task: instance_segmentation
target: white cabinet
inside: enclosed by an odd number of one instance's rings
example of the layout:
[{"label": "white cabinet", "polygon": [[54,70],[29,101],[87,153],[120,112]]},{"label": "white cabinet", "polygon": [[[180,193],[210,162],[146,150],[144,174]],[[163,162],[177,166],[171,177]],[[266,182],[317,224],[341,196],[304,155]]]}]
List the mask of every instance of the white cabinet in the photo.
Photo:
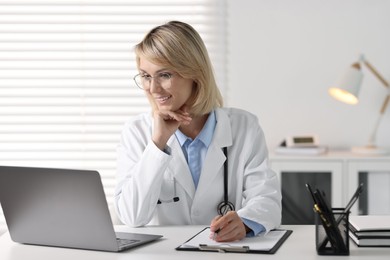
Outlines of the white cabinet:
[{"label": "white cabinet", "polygon": [[[331,151],[323,155],[312,156],[294,155],[270,155],[270,163],[271,167],[277,174],[281,183],[283,199],[283,224],[304,224],[311,223],[306,216],[312,216],[312,203],[311,198],[304,185],[307,182],[314,182],[314,186],[318,186],[325,191],[330,199],[332,207],[344,207],[358,186],[360,182],[364,182],[364,192],[359,200],[352,209],[352,214],[390,214],[390,156],[363,156],[341,151]],[[296,214],[301,214],[301,220],[295,220]]]},{"label": "white cabinet", "polygon": [[348,196],[352,196],[354,186],[355,187],[361,182],[365,182],[365,190],[364,195],[360,201],[360,208],[354,207],[353,213],[358,214],[373,214],[371,215],[380,214],[378,215],[385,214],[390,215],[390,157],[374,158],[351,159],[348,163],[346,171],[348,175]]}]

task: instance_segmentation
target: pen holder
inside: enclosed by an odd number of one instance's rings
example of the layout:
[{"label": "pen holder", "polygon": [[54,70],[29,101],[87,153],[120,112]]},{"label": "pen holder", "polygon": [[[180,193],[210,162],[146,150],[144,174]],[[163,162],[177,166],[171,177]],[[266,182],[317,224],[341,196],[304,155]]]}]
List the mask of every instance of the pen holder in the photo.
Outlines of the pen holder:
[{"label": "pen holder", "polygon": [[322,216],[318,213],[315,214],[316,242],[316,247],[318,255],[349,255],[349,223],[348,219],[349,215],[349,212],[345,213],[343,208],[332,208],[332,212],[334,219],[334,223],[327,223],[323,221]]}]

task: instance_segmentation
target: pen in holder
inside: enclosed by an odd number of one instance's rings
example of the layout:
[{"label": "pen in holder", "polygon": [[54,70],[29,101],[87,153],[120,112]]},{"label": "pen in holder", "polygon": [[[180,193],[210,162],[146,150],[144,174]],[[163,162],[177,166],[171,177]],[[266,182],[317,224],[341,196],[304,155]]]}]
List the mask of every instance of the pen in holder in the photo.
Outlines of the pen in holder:
[{"label": "pen in holder", "polygon": [[349,255],[349,228],[348,223],[349,211],[347,211],[343,208],[332,208],[331,212],[332,216],[326,216],[321,212],[317,212],[315,215],[316,241],[316,247],[318,255]]}]

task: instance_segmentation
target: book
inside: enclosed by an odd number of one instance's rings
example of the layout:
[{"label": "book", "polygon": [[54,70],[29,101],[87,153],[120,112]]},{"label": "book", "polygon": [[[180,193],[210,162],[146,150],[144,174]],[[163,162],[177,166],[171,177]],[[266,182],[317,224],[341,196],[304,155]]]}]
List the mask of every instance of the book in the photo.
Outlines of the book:
[{"label": "book", "polygon": [[376,232],[381,231],[390,232],[390,215],[361,215],[359,216],[350,216],[349,219],[349,223],[350,225],[355,231],[360,232]]},{"label": "book", "polygon": [[381,236],[364,236],[358,237],[352,232],[350,232],[350,237],[355,244],[360,247],[389,247],[390,245],[390,236],[385,237]]},{"label": "book", "polygon": [[277,154],[286,155],[319,155],[324,154],[328,151],[327,147],[322,146],[304,147],[288,147],[280,146],[275,149],[275,153]]},{"label": "book", "polygon": [[379,230],[361,231],[357,231],[351,224],[349,227],[351,232],[352,232],[358,237],[377,237],[375,236],[384,237],[389,237],[390,239],[390,231],[386,230]]},{"label": "book", "polygon": [[366,215],[362,216],[349,216],[350,238],[359,246],[390,246],[390,215]]}]

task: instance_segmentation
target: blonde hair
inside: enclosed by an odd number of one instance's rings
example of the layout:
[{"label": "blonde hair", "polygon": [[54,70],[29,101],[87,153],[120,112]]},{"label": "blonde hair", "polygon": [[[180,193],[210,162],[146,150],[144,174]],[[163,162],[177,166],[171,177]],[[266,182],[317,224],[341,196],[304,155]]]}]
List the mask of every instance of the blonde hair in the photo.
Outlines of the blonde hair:
[{"label": "blonde hair", "polygon": [[[222,96],[217,86],[215,79],[211,62],[205,45],[201,37],[193,27],[185,23],[177,21],[171,21],[167,23],[156,27],[149,32],[140,43],[135,46],[135,50],[137,65],[139,68],[140,56],[153,63],[174,71],[180,75],[181,77],[194,80],[194,93],[190,105],[190,112],[195,115],[203,115],[208,113],[215,108],[224,106]],[[154,101],[149,99],[153,108],[156,108]]]}]

